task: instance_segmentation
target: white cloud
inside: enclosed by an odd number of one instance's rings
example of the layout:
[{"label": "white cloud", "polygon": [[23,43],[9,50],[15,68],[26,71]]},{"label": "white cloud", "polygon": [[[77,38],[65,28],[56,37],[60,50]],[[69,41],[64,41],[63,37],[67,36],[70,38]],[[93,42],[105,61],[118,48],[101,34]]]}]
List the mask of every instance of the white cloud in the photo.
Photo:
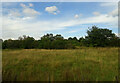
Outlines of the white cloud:
[{"label": "white cloud", "polygon": [[9,15],[12,16],[17,17],[21,16],[20,12],[16,10],[11,10],[13,11],[10,11]]},{"label": "white cloud", "polygon": [[46,7],[45,10],[46,11],[55,15],[59,12],[58,8],[56,6],[52,6],[50,7]]},{"label": "white cloud", "polygon": [[3,8],[5,9],[3,10],[7,12],[10,17],[11,15],[11,18],[16,18],[25,17],[23,18],[30,17],[36,17],[36,16],[41,14],[41,13],[30,7],[33,7],[33,4],[29,3],[29,6],[26,5],[22,3],[19,5],[22,7],[22,11],[21,9],[17,9],[13,8],[14,9],[9,9]]},{"label": "white cloud", "polygon": [[30,3],[29,2],[29,7],[33,7],[34,5]]},{"label": "white cloud", "polygon": [[94,12],[93,13],[95,16],[99,16],[101,14],[98,12]]},{"label": "white cloud", "polygon": [[33,7],[33,4],[29,3],[29,6],[24,5],[26,4],[20,4],[22,8],[23,7],[22,13],[26,16],[32,17],[33,15],[33,17],[37,15],[40,15],[40,13],[32,8],[29,7]]},{"label": "white cloud", "polygon": [[[50,31],[59,30],[66,29],[66,27],[69,27],[78,25],[83,24],[98,23],[104,23],[108,24],[106,23],[112,24],[117,22],[117,17],[109,16],[109,17],[105,14],[103,15],[97,16],[81,19],[76,19],[70,20],[70,19],[66,21],[64,20],[52,20],[44,21],[38,20],[37,22],[32,19],[28,18],[24,18],[24,19],[22,18],[16,19],[12,19],[8,17],[3,17],[3,34],[4,38],[6,38],[6,34],[7,34],[9,30],[11,34],[12,35],[7,35],[7,39],[8,38],[14,37],[13,38],[16,36],[17,37],[21,35],[24,35],[25,34],[34,36],[35,35],[37,36],[42,33],[47,33],[45,32]],[[27,20],[26,19],[29,19],[29,21]],[[75,31],[70,32],[72,33]]]},{"label": "white cloud", "polygon": [[73,17],[75,18],[79,18],[79,15],[77,14]]},{"label": "white cloud", "polygon": [[118,16],[118,8],[115,9],[111,12],[108,14],[114,17]]},{"label": "white cloud", "polygon": [[26,17],[22,18],[22,20],[32,20],[34,18],[32,17]]},{"label": "white cloud", "polygon": [[27,16],[33,16],[40,15],[40,13],[35,10],[31,8],[24,8],[23,10],[23,14],[25,14]]},{"label": "white cloud", "polygon": [[[9,38],[17,38],[17,37],[25,34],[26,35],[30,35],[36,38],[39,35],[43,34],[49,31],[62,30],[67,28],[65,27],[69,27],[83,24],[89,24],[102,23],[115,25],[112,27],[116,27],[117,25],[118,17],[115,17],[111,15],[107,14],[101,14],[99,15],[95,15],[97,16],[83,18],[73,19],[69,19],[67,20],[63,17],[65,19],[61,20],[50,20],[42,21],[44,20],[33,19],[33,17],[28,16],[21,18],[11,18],[11,16],[3,16],[3,37],[4,39]],[[23,8],[24,13],[26,13],[26,14],[30,12],[29,8]],[[73,33],[76,31],[71,31],[68,33]],[[25,11],[24,9],[29,9]],[[81,15],[77,14],[75,14],[79,16]],[[33,16],[35,15],[33,14],[32,14]],[[112,13],[114,10],[111,12]]]},{"label": "white cloud", "polygon": [[25,4],[21,3],[20,6],[24,8],[27,7]]},{"label": "white cloud", "polygon": [[[3,37],[4,39],[11,38],[16,38],[25,34],[27,35],[31,35],[32,33],[32,36],[36,37],[42,33],[42,34],[47,31],[51,31],[64,29],[65,28],[61,26],[63,25],[61,25],[57,22],[53,21],[55,22],[51,21],[40,21],[34,22],[34,19],[26,18],[12,19],[8,17],[3,17]],[[27,20],[28,19],[30,20]]]},{"label": "white cloud", "polygon": [[77,19],[83,15],[81,14],[75,14],[74,17],[75,18]]},{"label": "white cloud", "polygon": [[111,7],[116,6],[114,7],[118,6],[118,2],[104,2],[100,4],[100,6],[107,7],[113,6]]},{"label": "white cloud", "polygon": [[74,33],[79,31],[77,30],[73,30],[71,31],[66,32],[68,33]]}]

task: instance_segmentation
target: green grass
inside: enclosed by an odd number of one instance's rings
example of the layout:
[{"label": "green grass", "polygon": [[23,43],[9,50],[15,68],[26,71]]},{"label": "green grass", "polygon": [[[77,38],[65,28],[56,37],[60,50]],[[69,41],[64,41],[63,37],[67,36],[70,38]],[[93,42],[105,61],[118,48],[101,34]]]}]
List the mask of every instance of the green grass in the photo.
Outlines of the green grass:
[{"label": "green grass", "polygon": [[61,50],[53,50],[35,49],[30,49],[12,50],[3,50],[2,63],[3,81],[116,81],[118,76],[118,48],[80,48],[82,49],[77,49],[65,50],[67,49]]}]

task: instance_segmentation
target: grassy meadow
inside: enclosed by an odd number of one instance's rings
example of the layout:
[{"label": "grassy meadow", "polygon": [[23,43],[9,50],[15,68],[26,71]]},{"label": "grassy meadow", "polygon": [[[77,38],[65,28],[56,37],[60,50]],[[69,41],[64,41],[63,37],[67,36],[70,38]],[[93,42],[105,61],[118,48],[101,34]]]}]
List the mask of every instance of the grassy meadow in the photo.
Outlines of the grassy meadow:
[{"label": "grassy meadow", "polygon": [[116,81],[118,77],[118,48],[82,48],[78,49],[68,49],[54,50],[36,49],[19,49],[14,50],[8,49],[2,51],[2,70],[3,76],[2,74],[3,80],[4,81]]}]

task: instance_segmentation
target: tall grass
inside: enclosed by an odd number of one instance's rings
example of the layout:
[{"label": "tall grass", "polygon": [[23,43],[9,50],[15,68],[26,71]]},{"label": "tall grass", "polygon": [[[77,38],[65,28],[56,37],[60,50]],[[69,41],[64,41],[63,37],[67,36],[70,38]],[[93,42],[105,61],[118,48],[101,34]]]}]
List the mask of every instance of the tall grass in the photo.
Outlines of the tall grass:
[{"label": "tall grass", "polygon": [[3,50],[2,65],[3,63],[3,81],[116,81],[118,76],[118,48],[79,48],[81,49],[64,50],[53,50],[35,49],[30,49],[12,50]]}]

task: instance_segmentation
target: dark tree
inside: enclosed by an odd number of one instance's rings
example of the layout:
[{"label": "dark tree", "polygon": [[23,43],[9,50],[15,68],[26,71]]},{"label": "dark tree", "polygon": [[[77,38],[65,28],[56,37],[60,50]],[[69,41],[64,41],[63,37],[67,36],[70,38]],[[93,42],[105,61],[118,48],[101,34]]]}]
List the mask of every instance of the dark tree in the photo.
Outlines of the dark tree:
[{"label": "dark tree", "polygon": [[27,36],[23,35],[23,38],[21,38],[19,37],[20,40],[18,41],[21,41],[21,48],[28,49],[34,48],[34,43],[35,39],[32,37]]},{"label": "dark tree", "polygon": [[95,26],[92,27],[92,28],[87,31],[88,36],[85,37],[86,43],[86,45],[93,46],[100,46],[104,47],[105,46],[109,46],[109,42],[110,40],[115,38],[116,37],[114,33],[112,33],[112,30],[99,28]]},{"label": "dark tree", "polygon": [[35,48],[40,49],[71,49],[80,48],[80,46],[84,46],[91,47],[89,46],[96,47],[106,47],[110,46],[112,47],[116,47],[120,46],[120,37],[117,37],[113,32],[112,34],[112,30],[99,28],[95,26],[94,26],[86,31],[88,35],[84,37],[86,38],[84,38],[82,37],[78,39],[75,37],[69,37],[68,39],[64,39],[64,37],[62,35],[58,34],[54,36],[53,34],[47,34],[42,37],[41,38],[40,40],[36,40],[32,37],[24,35],[21,37],[20,37],[16,40],[9,39],[4,41],[1,38],[0,40],[0,44],[3,44],[1,45],[0,46],[4,49],[31,49]]},{"label": "dark tree", "polygon": [[54,39],[54,38],[53,34],[47,34],[42,37],[41,38],[40,43],[41,43],[39,47],[43,48],[44,49],[51,49],[52,47],[51,46],[52,42]]},{"label": "dark tree", "polygon": [[2,49],[2,45],[3,41],[4,40],[0,39],[0,49]]}]

